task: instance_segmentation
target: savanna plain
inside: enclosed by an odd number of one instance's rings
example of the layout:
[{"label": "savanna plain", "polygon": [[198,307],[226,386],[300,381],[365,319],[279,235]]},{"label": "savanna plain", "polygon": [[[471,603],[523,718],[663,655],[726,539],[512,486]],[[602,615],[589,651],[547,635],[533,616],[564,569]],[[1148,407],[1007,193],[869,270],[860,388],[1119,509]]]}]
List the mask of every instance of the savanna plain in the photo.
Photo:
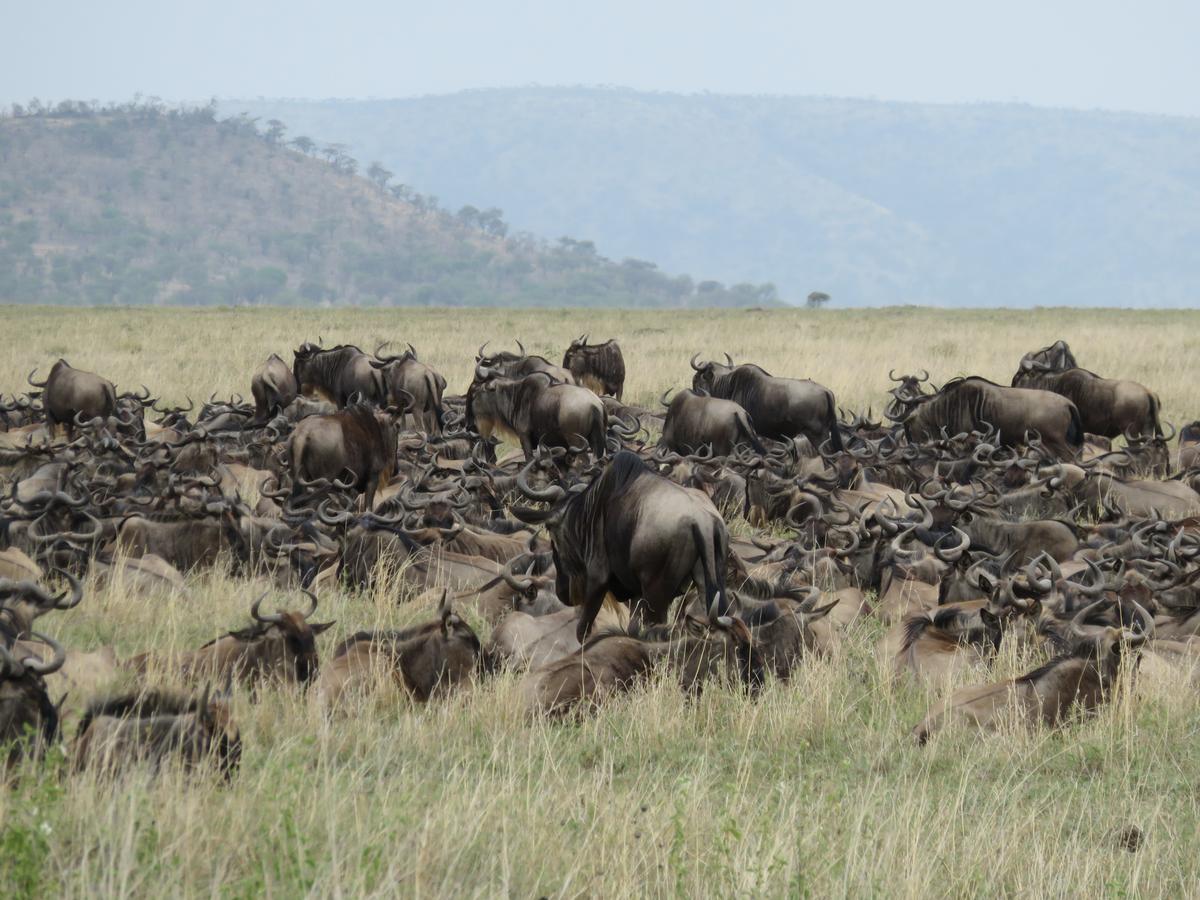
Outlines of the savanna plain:
[{"label": "savanna plain", "polygon": [[[993,736],[951,731],[919,749],[908,735],[929,705],[953,685],[922,686],[894,678],[873,653],[883,627],[865,619],[845,634],[832,658],[808,659],[789,683],[768,683],[757,697],[715,685],[693,700],[660,678],[572,723],[526,720],[513,674],[492,677],[442,702],[419,707],[387,683],[329,716],[298,690],[278,687],[233,696],[243,743],[242,767],[228,784],[215,773],[129,771],[117,779],[70,771],[61,752],[22,768],[0,792],[0,894],[7,896],[729,896],[1197,895],[1200,891],[1200,702],[1193,687],[1146,675],[1129,680],[1097,715],[1054,731],[1013,728]],[[61,357],[132,390],[143,383],[168,403],[248,392],[251,373],[273,351],[287,359],[301,341],[412,344],[461,394],[470,380],[475,351],[485,341],[557,358],[578,334],[620,338],[629,371],[625,401],[653,407],[664,390],[690,384],[692,353],[757,362],[775,374],[813,378],[834,390],[843,409],[882,411],[889,371],[929,370],[936,384],[960,374],[981,374],[1007,384],[1022,353],[1064,337],[1087,369],[1143,382],[1161,394],[1164,419],[1180,424],[1200,415],[1195,388],[1200,346],[1200,313],[1042,309],[1031,311],[850,311],[528,312],[505,310],[54,310],[1,308],[0,391],[27,391],[26,374]],[[40,628],[75,649],[112,645],[118,656],[189,649],[245,623],[250,600],[267,587],[216,571],[191,576],[186,593],[134,597],[117,584],[88,591],[79,609],[41,619]],[[433,613],[385,582],[367,595],[325,590],[316,619],[337,621],[318,641],[323,653],[355,630],[409,626]],[[1008,648],[970,683],[1021,674],[1042,659]]]}]

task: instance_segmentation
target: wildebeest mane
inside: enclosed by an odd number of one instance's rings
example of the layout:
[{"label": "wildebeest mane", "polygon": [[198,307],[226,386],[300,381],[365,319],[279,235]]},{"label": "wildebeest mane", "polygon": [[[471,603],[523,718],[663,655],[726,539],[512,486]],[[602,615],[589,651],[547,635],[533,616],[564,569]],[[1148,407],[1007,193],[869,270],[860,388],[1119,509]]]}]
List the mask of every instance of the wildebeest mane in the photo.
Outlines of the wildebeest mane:
[{"label": "wildebeest mane", "polygon": [[182,692],[164,689],[149,689],[95,699],[88,704],[77,729],[77,734],[82,736],[94,719],[101,717],[139,718],[164,715],[183,715],[200,711],[199,698]]}]

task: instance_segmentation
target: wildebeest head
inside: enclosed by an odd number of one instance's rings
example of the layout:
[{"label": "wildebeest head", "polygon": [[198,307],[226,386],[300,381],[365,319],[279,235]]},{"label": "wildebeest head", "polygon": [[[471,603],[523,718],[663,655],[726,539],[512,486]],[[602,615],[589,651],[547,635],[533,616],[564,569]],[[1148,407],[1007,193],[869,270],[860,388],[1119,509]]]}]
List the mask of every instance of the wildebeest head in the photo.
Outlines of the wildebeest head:
[{"label": "wildebeest head", "polygon": [[51,595],[36,583],[29,581],[15,581],[0,577],[0,640],[7,638],[11,641],[26,637],[30,632],[34,620],[52,610],[70,610],[82,601],[82,589],[79,581],[72,575],[66,572],[60,572],[70,585],[70,590],[57,595]]},{"label": "wildebeest head", "polygon": [[1022,357],[1017,374],[1027,371],[1064,371],[1070,369],[1077,368],[1077,362],[1066,341],[1060,339],[1052,344],[1039,350],[1029,352]]},{"label": "wildebeest head", "polygon": [[734,363],[729,354],[725,352],[726,364],[713,361],[708,361],[697,364],[699,354],[695,354],[689,362],[694,372],[692,387],[694,391],[711,393],[713,385],[716,379],[729,373],[734,367]]},{"label": "wildebeest head", "polygon": [[30,636],[47,644],[53,652],[52,660],[46,662],[33,655],[21,657],[6,640],[0,639],[0,745],[10,745],[6,759],[7,765],[12,765],[25,755],[37,756],[57,738],[59,727],[59,713],[47,694],[44,677],[60,669],[65,661],[65,651],[56,641],[33,632]]}]

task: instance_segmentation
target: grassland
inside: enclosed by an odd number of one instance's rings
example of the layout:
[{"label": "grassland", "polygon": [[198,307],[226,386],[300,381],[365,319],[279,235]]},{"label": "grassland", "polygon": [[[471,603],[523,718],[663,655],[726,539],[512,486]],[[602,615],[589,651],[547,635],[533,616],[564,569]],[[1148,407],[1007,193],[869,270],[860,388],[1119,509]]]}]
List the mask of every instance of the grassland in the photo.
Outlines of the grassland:
[{"label": "grassland", "polygon": [[[944,686],[928,689],[890,679],[873,654],[882,629],[869,622],[848,634],[833,659],[809,660],[791,684],[770,684],[755,701],[718,687],[689,702],[667,683],[653,683],[579,724],[530,723],[522,718],[515,675],[488,681],[443,704],[420,709],[386,688],[362,699],[347,714],[327,720],[297,691],[276,689],[235,698],[244,744],[242,770],[228,787],[214,777],[133,773],[113,783],[51,763],[31,768],[0,794],[0,883],[18,896],[695,896],[1196,895],[1200,890],[1200,741],[1200,702],[1194,688],[1150,671],[1096,717],[1057,732],[1015,730],[989,739],[953,732],[918,750],[907,733]],[[144,382],[168,400],[248,391],[250,371],[267,355],[321,334],[327,342],[411,341],[461,391],[479,343],[521,337],[530,351],[555,353],[580,332],[619,337],[626,351],[630,399],[651,404],[663,389],[687,383],[690,353],[727,351],[783,374],[807,375],[833,387],[844,407],[882,406],[888,368],[929,368],[936,382],[969,371],[1006,381],[1022,352],[1064,336],[1087,367],[1140,380],[1159,390],[1168,419],[1190,420],[1200,314],[1067,311],[944,313],[934,311],[619,313],[260,311],[51,311],[0,309],[8,351],[0,362],[0,389],[21,390],[27,371],[61,356],[131,387]],[[111,643],[120,655],[194,646],[242,622],[257,586],[215,572],[191,578],[187,594],[134,599],[118,587],[92,592],[78,611],[43,619],[47,631],[79,649]],[[324,595],[318,617],[337,619],[322,648],[363,627],[405,625],[430,615],[384,586],[368,596]],[[1023,671],[1033,661],[1009,647],[981,679]],[[1131,827],[1143,835],[1139,850],[1126,849]]]}]

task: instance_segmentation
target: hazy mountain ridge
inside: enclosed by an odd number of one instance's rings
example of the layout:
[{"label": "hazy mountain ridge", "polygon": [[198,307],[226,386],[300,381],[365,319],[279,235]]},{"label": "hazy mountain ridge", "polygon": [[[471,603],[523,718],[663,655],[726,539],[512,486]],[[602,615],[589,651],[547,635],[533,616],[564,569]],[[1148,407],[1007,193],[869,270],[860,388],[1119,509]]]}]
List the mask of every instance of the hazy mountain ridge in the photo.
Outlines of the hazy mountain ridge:
[{"label": "hazy mountain ridge", "polygon": [[302,138],[292,143],[282,122],[258,124],[246,117],[217,118],[214,106],[169,108],[156,101],[103,107],[69,101],[53,106],[14,107],[14,115],[0,117],[0,302],[119,304],[280,304],[604,306],[778,305],[772,285],[718,285],[666,274],[639,259],[613,263],[588,242],[564,238],[553,244],[529,234],[510,234],[498,210],[484,208],[455,215],[439,208],[435,198],[391,181],[390,174],[378,166],[367,168],[339,147],[318,147]]},{"label": "hazy mountain ridge", "polygon": [[1200,302],[1200,154],[1200,119],[998,105],[930,105],[816,98],[654,94],[615,89],[518,88],[399,100],[345,101],[228,101],[222,109],[285,120],[292,132],[345,143],[363,160],[379,159],[403,180],[438,194],[448,208],[471,203],[500,207],[515,226],[548,235],[567,233],[593,240],[610,255],[652,258],[668,270],[703,271],[728,283],[773,281],[792,302],[816,288],[831,293],[837,305],[913,303],[984,305],[1085,304],[1184,306]]}]

